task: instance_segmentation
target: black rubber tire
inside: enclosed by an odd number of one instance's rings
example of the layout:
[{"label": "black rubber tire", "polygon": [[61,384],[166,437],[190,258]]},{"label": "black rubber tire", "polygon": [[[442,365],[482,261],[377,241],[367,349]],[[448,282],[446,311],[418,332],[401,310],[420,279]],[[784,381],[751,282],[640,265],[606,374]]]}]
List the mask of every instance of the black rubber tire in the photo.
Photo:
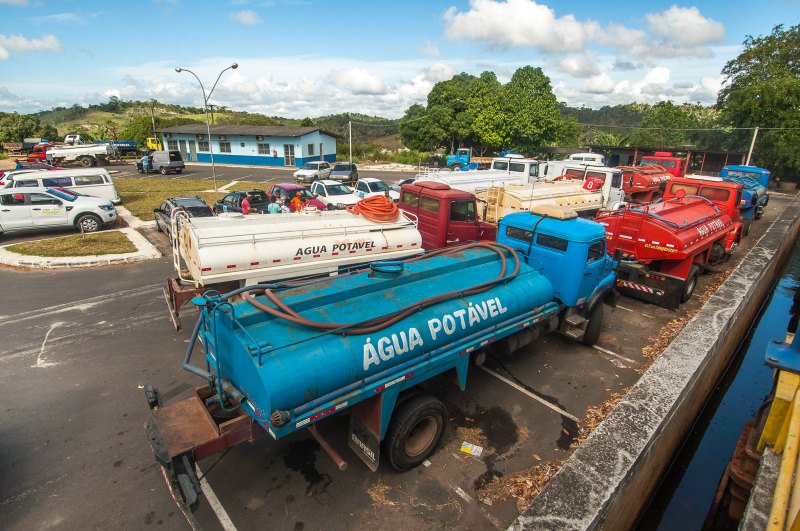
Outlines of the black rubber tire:
[{"label": "black rubber tire", "polygon": [[75,225],[78,230],[87,233],[91,233],[99,231],[102,225],[102,220],[97,216],[93,214],[83,214],[76,219]]},{"label": "black rubber tire", "polygon": [[742,231],[742,235],[746,238],[749,234],[752,221],[750,220],[744,219],[746,220],[742,220],[743,229]]},{"label": "black rubber tire", "polygon": [[166,175],[168,174],[168,170],[167,168],[162,166],[159,170],[162,175]]},{"label": "black rubber tire", "polygon": [[696,265],[692,265],[688,276],[684,284],[684,289],[681,298],[681,302],[686,302],[690,299],[696,288],[699,275],[699,267]]},{"label": "black rubber tire", "polygon": [[603,314],[603,301],[597,301],[591,311],[588,323],[583,337],[581,343],[587,346],[592,346],[598,341],[602,330]]},{"label": "black rubber tire", "polygon": [[158,220],[158,218],[156,215],[155,220],[155,225],[157,232],[163,232]]},{"label": "black rubber tire", "polygon": [[[442,437],[447,423],[448,415],[446,408],[442,402],[429,395],[421,394],[412,397],[402,403],[395,409],[386,435],[383,442],[383,450],[393,468],[399,471],[407,471],[423,463],[436,449]],[[414,449],[409,453],[409,440],[412,448],[416,445],[421,445],[419,449]]]},{"label": "black rubber tire", "polygon": [[177,174],[181,174],[183,170],[181,169],[176,169],[175,172]]},{"label": "black rubber tire", "polygon": [[457,163],[451,167],[452,172],[453,171],[460,171],[461,167],[461,164]]},{"label": "black rubber tire", "polygon": [[84,167],[91,167],[93,164],[93,159],[90,157],[82,157],[78,160],[80,160],[80,164]]}]

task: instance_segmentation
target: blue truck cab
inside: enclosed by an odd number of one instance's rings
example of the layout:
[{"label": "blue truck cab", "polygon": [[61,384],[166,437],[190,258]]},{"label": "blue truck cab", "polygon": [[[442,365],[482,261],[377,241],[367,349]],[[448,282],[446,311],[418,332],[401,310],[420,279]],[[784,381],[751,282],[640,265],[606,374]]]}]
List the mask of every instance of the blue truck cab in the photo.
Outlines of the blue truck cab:
[{"label": "blue truck cab", "polygon": [[605,228],[597,222],[579,217],[572,211],[542,205],[531,212],[513,213],[502,218],[498,226],[497,242],[507,245],[518,252],[529,266],[541,268],[542,272],[552,285],[556,299],[562,310],[559,331],[572,338],[590,345],[594,343],[599,335],[602,322],[603,302],[615,306],[617,295],[615,288],[616,269],[614,261],[606,252]]},{"label": "blue truck cab", "polygon": [[743,188],[741,203],[741,218],[750,221],[762,218],[764,210],[769,201],[769,196],[767,189],[770,177],[769,170],[752,166],[734,165],[728,165],[721,170],[720,175],[725,181],[741,184]]}]

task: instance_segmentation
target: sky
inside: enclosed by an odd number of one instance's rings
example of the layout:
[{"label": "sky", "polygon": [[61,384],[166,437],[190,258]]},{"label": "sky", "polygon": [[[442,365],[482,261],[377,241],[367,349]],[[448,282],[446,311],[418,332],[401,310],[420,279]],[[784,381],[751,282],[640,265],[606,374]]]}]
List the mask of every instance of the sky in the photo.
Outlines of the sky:
[{"label": "sky", "polygon": [[651,103],[661,101],[713,103],[724,80],[721,71],[726,62],[739,55],[745,36],[768,34],[775,25],[794,26],[800,21],[800,0],[675,2],[618,0],[448,0],[405,0],[399,3],[374,0],[148,0],[110,1],[0,0],[0,111],[28,113],[60,106],[105,102],[113,95],[126,100],[156,99],[163,102],[202,107],[204,97],[197,80],[188,72],[176,73],[175,67],[192,70],[209,91],[222,70],[236,62],[239,68],[225,71],[208,102],[233,109],[294,118],[350,112],[397,118],[413,103],[424,103],[432,85],[463,71],[475,75],[491,69],[504,84],[521,66],[541,67],[551,80],[557,98],[572,106],[598,107],[632,102]]}]

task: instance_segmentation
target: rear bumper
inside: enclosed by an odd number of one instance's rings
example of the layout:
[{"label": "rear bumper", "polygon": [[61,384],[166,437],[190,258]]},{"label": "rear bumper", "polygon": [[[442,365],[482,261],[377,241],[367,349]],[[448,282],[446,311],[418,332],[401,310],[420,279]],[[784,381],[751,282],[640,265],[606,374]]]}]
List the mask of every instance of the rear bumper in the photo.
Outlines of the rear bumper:
[{"label": "rear bumper", "polygon": [[684,280],[676,277],[653,272],[641,267],[620,264],[617,271],[616,288],[621,294],[649,302],[673,310],[678,310],[684,288]]}]

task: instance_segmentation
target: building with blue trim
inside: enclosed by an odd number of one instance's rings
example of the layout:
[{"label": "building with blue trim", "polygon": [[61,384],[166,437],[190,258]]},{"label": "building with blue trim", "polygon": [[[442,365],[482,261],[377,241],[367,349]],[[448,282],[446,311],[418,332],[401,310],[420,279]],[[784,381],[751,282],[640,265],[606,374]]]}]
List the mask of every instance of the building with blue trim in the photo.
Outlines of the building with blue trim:
[{"label": "building with blue trim", "polygon": [[[211,133],[211,147],[215,163],[272,166],[302,167],[306,162],[323,160],[333,163],[336,159],[336,135],[313,127],[217,125],[212,125],[210,129]],[[211,162],[208,134],[206,124],[190,124],[159,129],[157,132],[162,135],[163,144],[167,150],[180,150],[185,161]]]}]

